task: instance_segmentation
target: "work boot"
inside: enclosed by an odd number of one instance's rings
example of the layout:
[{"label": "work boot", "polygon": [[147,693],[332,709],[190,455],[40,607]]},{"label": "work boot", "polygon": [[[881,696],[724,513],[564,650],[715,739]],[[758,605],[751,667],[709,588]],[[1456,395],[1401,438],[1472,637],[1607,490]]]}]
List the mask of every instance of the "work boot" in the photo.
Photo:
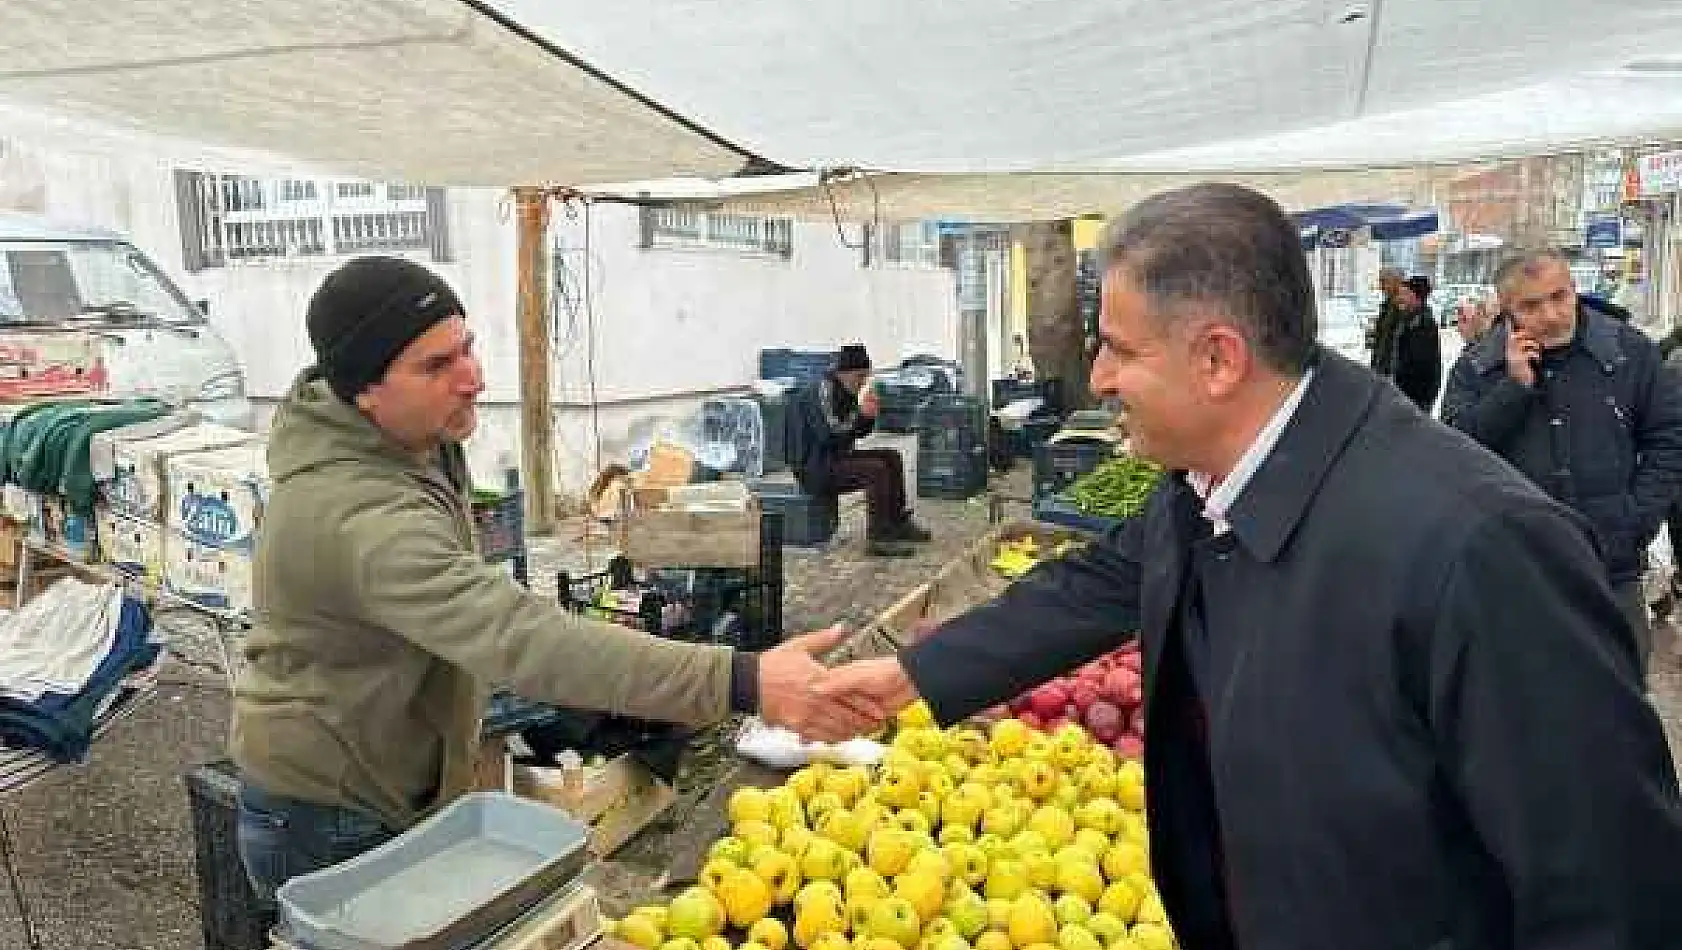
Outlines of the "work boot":
[{"label": "work boot", "polygon": [[894,528],[896,540],[914,543],[926,543],[932,541],[932,533],[917,523],[908,516]]},{"label": "work boot", "polygon": [[867,541],[866,550],[868,557],[900,558],[913,556],[915,551],[908,543],[895,539],[874,539]]}]

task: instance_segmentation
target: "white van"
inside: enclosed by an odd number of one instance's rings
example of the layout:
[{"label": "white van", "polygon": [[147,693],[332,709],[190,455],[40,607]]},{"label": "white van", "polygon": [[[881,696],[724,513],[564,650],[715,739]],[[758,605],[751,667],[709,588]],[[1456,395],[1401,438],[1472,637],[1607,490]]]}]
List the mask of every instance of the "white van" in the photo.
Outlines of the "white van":
[{"label": "white van", "polygon": [[201,306],[190,301],[160,268],[117,232],[55,224],[34,216],[0,214],[0,365],[0,392],[28,373],[7,360],[6,354],[42,350],[41,341],[91,341],[98,394],[121,397],[148,396],[196,409],[212,421],[252,430],[256,416],[245,391],[245,376],[231,347],[209,326]]}]

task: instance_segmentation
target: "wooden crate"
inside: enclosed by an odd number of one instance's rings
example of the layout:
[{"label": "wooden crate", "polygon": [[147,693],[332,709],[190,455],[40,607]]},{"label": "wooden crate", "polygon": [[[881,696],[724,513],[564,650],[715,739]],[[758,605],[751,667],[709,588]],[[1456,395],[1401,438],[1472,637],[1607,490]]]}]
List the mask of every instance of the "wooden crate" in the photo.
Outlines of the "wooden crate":
[{"label": "wooden crate", "polygon": [[1076,531],[1027,520],[1002,524],[973,542],[965,551],[942,567],[931,580],[913,589],[824,658],[831,665],[894,653],[915,638],[914,628],[923,622],[939,624],[999,595],[1011,583],[990,566],[1001,541],[1032,535],[1046,550],[1068,540],[1085,540]]},{"label": "wooden crate", "polygon": [[572,769],[513,766],[510,770],[510,790],[516,794],[558,807],[591,827],[589,849],[597,858],[611,855],[668,809],[678,797],[672,787],[654,775],[638,760],[628,754],[619,756],[600,766]]},{"label": "wooden crate", "polygon": [[760,565],[760,513],[756,506],[743,511],[634,510],[626,519],[623,554],[638,566],[651,568],[704,567],[750,569]]}]

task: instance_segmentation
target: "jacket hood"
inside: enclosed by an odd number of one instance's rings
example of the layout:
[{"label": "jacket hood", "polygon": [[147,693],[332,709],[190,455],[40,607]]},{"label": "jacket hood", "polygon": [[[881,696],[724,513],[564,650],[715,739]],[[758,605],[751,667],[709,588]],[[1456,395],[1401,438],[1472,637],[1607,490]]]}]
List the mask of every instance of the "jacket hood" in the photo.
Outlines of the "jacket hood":
[{"label": "jacket hood", "polygon": [[337,397],[317,367],[311,367],[297,378],[278,410],[269,435],[268,462],[271,478],[279,482],[309,471],[337,464],[380,462],[403,468],[418,467],[419,461],[388,438],[360,412]]}]

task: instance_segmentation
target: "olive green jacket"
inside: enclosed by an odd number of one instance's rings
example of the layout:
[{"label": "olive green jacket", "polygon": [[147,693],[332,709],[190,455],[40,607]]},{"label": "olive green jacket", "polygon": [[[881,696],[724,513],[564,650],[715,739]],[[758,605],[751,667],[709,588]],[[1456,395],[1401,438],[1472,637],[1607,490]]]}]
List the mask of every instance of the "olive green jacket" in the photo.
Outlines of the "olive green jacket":
[{"label": "olive green jacket", "polygon": [[694,724],[717,722],[730,712],[732,653],[726,648],[672,642],[572,614],[522,587],[476,554],[463,451],[453,444],[431,460],[420,460],[385,438],[363,415],[334,396],[325,383],[306,371],[280,408],[271,431],[267,460],[274,483],[257,544],[253,581],[257,621],[245,646],[246,665],[235,688],[231,752],[245,779],[272,794],[362,810],[400,829],[467,789],[488,685],[507,684],[526,697],[572,707]]}]

